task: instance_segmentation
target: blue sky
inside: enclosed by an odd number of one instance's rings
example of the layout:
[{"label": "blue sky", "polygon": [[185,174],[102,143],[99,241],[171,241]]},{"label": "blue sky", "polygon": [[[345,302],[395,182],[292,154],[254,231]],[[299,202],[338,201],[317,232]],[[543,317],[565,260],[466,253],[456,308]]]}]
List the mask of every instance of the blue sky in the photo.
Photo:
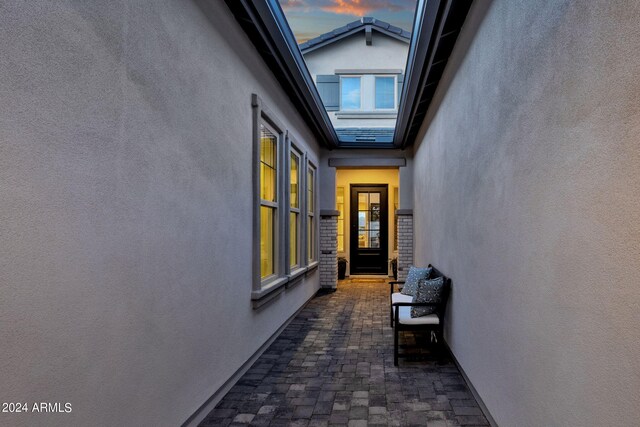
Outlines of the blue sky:
[{"label": "blue sky", "polygon": [[370,16],[410,31],[415,11],[416,0],[278,0],[285,13],[290,26],[299,43],[358,19],[363,16]]}]

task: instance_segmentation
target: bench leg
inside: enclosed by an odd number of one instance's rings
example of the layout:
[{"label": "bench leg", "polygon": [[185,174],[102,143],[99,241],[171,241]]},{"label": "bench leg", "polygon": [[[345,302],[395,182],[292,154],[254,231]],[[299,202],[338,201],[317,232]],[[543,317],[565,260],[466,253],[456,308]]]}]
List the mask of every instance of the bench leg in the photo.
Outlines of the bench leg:
[{"label": "bench leg", "polygon": [[398,354],[399,348],[398,350],[399,333],[397,325],[394,328],[394,366],[398,366]]}]

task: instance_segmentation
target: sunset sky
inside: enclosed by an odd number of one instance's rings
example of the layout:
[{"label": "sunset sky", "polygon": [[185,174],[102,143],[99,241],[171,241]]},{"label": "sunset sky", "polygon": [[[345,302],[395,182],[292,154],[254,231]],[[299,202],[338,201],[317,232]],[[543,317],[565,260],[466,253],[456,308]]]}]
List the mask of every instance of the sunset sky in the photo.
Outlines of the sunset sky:
[{"label": "sunset sky", "polygon": [[415,11],[416,0],[278,0],[289,22],[291,28],[299,43],[312,38],[365,16],[373,17],[410,31]]}]

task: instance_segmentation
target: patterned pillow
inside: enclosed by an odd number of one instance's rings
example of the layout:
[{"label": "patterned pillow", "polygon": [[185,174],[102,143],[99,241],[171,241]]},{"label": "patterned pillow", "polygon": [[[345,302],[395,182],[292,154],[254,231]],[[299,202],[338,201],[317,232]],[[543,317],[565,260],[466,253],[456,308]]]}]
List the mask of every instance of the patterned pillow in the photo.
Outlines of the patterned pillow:
[{"label": "patterned pillow", "polygon": [[427,279],[430,277],[432,270],[430,267],[426,268],[419,268],[412,266],[410,268],[403,287],[401,293],[405,295],[414,296],[420,280]]},{"label": "patterned pillow", "polygon": [[[413,298],[412,302],[425,303],[434,303],[439,304],[441,301],[444,285],[444,281],[443,277],[438,277],[431,280],[421,280],[418,285],[415,296]],[[437,312],[437,306],[419,306],[417,307],[411,307],[411,318],[426,316]]]}]

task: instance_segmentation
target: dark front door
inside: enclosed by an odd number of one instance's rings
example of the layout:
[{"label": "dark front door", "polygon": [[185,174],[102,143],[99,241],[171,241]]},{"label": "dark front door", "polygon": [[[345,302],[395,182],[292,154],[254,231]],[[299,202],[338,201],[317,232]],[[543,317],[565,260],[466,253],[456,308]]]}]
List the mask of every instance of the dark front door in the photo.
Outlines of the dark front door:
[{"label": "dark front door", "polygon": [[351,184],[350,211],[350,274],[387,274],[388,246],[388,210],[387,185],[365,185]]}]

